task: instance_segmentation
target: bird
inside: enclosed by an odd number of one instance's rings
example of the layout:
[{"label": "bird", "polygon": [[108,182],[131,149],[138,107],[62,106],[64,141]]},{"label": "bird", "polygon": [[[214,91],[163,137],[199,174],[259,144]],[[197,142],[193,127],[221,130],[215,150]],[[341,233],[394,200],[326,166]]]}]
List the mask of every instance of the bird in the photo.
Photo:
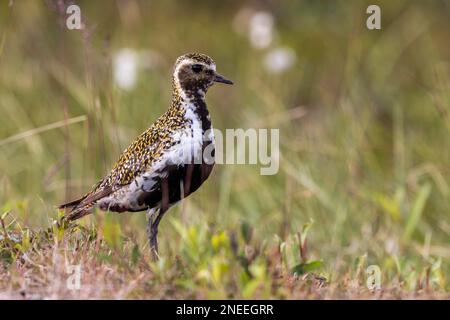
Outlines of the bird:
[{"label": "bird", "polygon": [[160,221],[168,209],[194,192],[207,180],[214,166],[215,145],[214,132],[209,111],[205,99],[206,92],[215,83],[233,85],[232,81],[217,73],[215,61],[203,53],[188,53],[179,57],[174,64],[172,79],[172,98],[169,108],[146,130],[135,139],[122,153],[110,172],[94,186],[90,191],[80,198],[60,205],[59,209],[65,210],[63,221],[74,221],[92,213],[95,208],[109,212],[132,212],[147,211],[147,235],[153,257],[158,260],[158,229]]}]

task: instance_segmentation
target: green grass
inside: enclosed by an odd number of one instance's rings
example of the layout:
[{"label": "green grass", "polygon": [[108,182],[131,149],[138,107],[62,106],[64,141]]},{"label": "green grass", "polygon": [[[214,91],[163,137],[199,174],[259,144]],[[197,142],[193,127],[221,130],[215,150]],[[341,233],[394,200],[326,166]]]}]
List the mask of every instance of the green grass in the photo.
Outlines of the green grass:
[{"label": "green grass", "polygon": [[[275,38],[270,48],[262,50],[253,49],[246,36],[236,32],[236,14],[244,6],[238,2],[219,5],[200,0],[180,5],[171,0],[158,3],[128,1],[103,4],[79,0],[86,30],[73,32],[64,28],[64,18],[54,5],[31,1],[0,2],[0,213],[3,221],[0,232],[0,298],[20,297],[33,298],[439,298],[448,298],[450,215],[450,52],[448,45],[450,5],[445,1],[382,1],[382,31],[370,31],[365,28],[367,2],[292,1],[261,7],[274,15]],[[145,238],[145,213],[107,214],[99,212],[64,230],[52,225],[58,214],[55,206],[86,191],[110,169],[121,151],[168,107],[170,96],[170,72],[176,57],[192,50],[213,56],[220,72],[236,82],[233,87],[213,86],[207,97],[215,128],[280,128],[281,169],[276,176],[259,176],[259,166],[217,165],[211,177],[199,191],[166,215],[160,227],[160,261],[152,264]],[[158,52],[154,66],[140,71],[136,87],[128,92],[116,88],[112,78],[113,53],[124,47]],[[294,66],[283,74],[269,74],[263,67],[264,55],[277,46],[290,47],[297,53]],[[82,264],[82,291],[70,291],[62,284],[67,278],[65,264]],[[373,292],[366,288],[366,267],[378,264],[382,273],[382,290]]]}]

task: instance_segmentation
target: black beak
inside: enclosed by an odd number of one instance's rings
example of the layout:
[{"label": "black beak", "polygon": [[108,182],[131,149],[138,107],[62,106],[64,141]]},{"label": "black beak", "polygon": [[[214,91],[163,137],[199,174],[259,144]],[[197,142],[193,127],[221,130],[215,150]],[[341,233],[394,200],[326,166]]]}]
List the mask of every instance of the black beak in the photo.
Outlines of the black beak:
[{"label": "black beak", "polygon": [[217,73],[215,73],[214,82],[218,82],[231,85],[234,83],[232,81],[227,79],[221,75]]}]

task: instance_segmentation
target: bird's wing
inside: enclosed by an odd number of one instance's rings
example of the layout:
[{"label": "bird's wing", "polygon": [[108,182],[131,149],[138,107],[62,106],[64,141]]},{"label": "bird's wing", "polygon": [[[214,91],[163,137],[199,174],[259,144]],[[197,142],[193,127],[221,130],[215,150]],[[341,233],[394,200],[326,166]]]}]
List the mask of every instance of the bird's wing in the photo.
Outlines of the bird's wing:
[{"label": "bird's wing", "polygon": [[84,207],[91,207],[99,200],[110,195],[114,192],[134,181],[136,177],[146,172],[151,171],[152,165],[161,158],[165,151],[171,147],[170,136],[173,130],[166,122],[167,118],[163,115],[155,121],[153,125],[136,138],[136,140],[129,145],[120,156],[110,173],[96,184],[89,193],[77,200],[61,205],[60,208],[72,208],[71,213],[80,210]]},{"label": "bird's wing", "polygon": [[138,176],[149,170],[154,162],[159,159],[163,152],[169,146],[162,140],[158,139],[158,134],[156,133],[150,128],[139,136],[121,155],[111,171],[103,180],[96,189],[102,189],[106,187],[111,187],[113,192],[114,191],[123,186],[128,185]]},{"label": "bird's wing", "polygon": [[136,140],[127,147],[120,156],[110,173],[95,186],[85,197],[81,198],[80,204],[84,205],[95,202],[109,195],[122,187],[130,184],[136,177],[149,170],[154,162],[160,158],[164,151],[170,147],[168,140],[161,137],[167,137],[167,134],[162,134],[161,129],[158,129],[157,122],[152,126],[136,138]]},{"label": "bird's wing", "polygon": [[86,195],[86,197],[80,201],[80,203],[76,206],[79,207],[84,206],[89,204],[94,203],[100,199],[105,197],[112,193],[113,191],[112,187],[107,187],[99,190],[97,190]]},{"label": "bird's wing", "polygon": [[102,182],[102,180],[101,180],[93,186],[91,191],[90,192],[75,200],[62,204],[58,206],[59,209],[70,208],[75,208],[80,206],[85,203],[87,198],[93,199],[92,198],[94,191],[96,191],[98,187]]}]

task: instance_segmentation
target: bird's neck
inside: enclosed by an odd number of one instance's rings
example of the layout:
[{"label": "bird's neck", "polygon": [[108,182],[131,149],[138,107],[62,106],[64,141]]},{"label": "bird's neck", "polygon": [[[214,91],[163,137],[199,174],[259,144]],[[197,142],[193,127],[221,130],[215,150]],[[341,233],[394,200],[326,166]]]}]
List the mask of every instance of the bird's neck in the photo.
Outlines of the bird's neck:
[{"label": "bird's neck", "polygon": [[206,104],[205,97],[205,92],[201,90],[191,91],[186,92],[175,87],[173,91],[172,103],[170,109],[172,109],[172,112],[177,112],[178,114],[182,114],[185,120],[189,119],[194,115],[196,119],[194,120],[200,121],[203,131],[207,130],[211,128],[211,123],[208,109]]}]

